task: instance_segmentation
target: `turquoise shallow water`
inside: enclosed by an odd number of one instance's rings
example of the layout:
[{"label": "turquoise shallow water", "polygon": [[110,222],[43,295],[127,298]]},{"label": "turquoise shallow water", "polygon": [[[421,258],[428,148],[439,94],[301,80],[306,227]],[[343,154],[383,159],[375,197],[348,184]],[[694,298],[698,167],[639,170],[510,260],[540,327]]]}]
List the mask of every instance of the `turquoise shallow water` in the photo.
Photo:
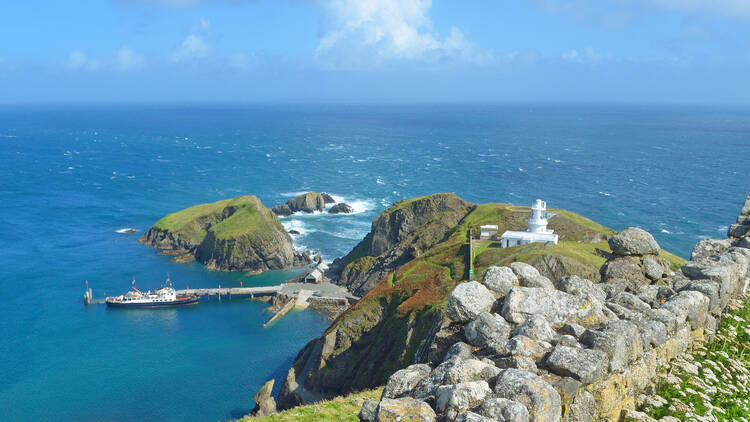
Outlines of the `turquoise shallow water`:
[{"label": "turquoise shallow water", "polygon": [[[345,216],[314,215],[285,218],[284,224],[301,232],[296,245],[321,251],[327,261],[344,254],[364,236],[374,215],[396,200],[439,191],[453,191],[470,201],[526,204],[541,196],[552,206],[570,209],[616,229],[636,224],[652,232],[662,246],[685,257],[699,238],[723,236],[750,190],[750,109],[508,106],[473,105],[433,106],[258,105],[254,106],[131,106],[29,106],[0,108],[0,194],[3,228],[0,232],[0,284],[4,296],[0,312],[0,419],[81,421],[120,420],[227,420],[249,412],[253,394],[267,378],[282,378],[300,347],[324,330],[328,318],[312,311],[293,312],[268,328],[261,327],[267,316],[265,304],[247,301],[209,302],[185,309],[134,311],[81,305],[84,281],[88,279],[97,297],[126,290],[134,276],[140,288],[157,288],[168,272],[177,286],[201,287],[275,284],[296,272],[272,272],[256,277],[207,271],[195,264],[176,264],[135,240],[163,214],[197,203],[255,193],[270,207],[306,190],[328,191],[354,205],[358,213]],[[115,234],[115,229],[135,227],[139,235]]]}]

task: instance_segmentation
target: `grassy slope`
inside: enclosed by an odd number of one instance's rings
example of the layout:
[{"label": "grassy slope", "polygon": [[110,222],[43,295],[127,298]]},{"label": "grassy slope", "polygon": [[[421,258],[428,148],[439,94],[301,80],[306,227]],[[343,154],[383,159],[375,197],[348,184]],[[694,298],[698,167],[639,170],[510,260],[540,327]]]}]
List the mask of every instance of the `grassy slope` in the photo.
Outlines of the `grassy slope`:
[{"label": "grassy slope", "polygon": [[269,223],[281,227],[279,220],[263,210],[257,209],[260,202],[255,196],[248,195],[231,199],[222,200],[217,202],[198,205],[167,215],[155,223],[153,227],[174,232],[180,232],[182,236],[197,244],[206,236],[206,231],[198,221],[202,219],[208,219],[219,216],[227,207],[235,207],[239,208],[234,214],[211,227],[211,231],[219,238],[227,239],[242,234],[251,233],[265,228]]},{"label": "grassy slope", "polygon": [[358,414],[364,400],[378,400],[382,392],[382,388],[368,391],[356,393],[322,402],[290,409],[276,414],[264,417],[246,417],[240,420],[243,422],[309,422],[328,421],[359,422]]}]

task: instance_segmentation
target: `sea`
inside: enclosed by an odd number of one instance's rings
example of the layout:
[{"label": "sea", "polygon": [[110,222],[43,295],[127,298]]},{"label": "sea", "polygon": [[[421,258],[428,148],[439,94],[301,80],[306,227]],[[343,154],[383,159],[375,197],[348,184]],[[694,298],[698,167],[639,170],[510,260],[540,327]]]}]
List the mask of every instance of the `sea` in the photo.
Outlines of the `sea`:
[{"label": "sea", "polygon": [[[0,411],[0,421],[225,421],[241,417],[253,409],[253,395],[264,382],[275,377],[277,391],[297,352],[331,323],[326,315],[311,310],[295,311],[264,328],[263,324],[270,316],[267,304],[238,298],[206,301],[192,307],[149,310],[108,309],[103,304],[83,305],[86,281],[96,298],[123,293],[134,283],[142,290],[159,288],[168,274],[176,287],[257,286],[276,284],[301,272],[300,268],[257,275],[208,271],[196,263],[181,264],[136,241],[160,217],[192,205],[253,193],[269,208],[305,191],[328,192],[355,209],[350,215],[294,215],[281,220],[287,229],[299,231],[294,247],[320,252],[326,262],[344,255],[364,237],[377,214],[399,199],[439,192],[453,192],[471,202],[506,202],[525,206],[540,197],[551,207],[572,210],[614,229],[637,225],[651,232],[663,248],[688,258],[693,244],[704,237],[724,237],[750,191],[750,109],[737,107],[511,104],[65,104],[0,106]],[[136,234],[120,233],[130,227]]]}]

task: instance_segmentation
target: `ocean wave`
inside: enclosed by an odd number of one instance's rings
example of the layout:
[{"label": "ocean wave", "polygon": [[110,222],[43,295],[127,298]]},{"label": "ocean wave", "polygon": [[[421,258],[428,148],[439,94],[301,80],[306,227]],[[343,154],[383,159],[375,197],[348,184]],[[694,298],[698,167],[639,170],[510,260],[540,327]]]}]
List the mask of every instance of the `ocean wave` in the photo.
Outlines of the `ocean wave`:
[{"label": "ocean wave", "polygon": [[299,236],[303,236],[309,233],[309,231],[303,222],[297,219],[286,219],[282,220],[282,224],[286,231],[288,232],[292,230],[299,232]]},{"label": "ocean wave", "polygon": [[600,191],[599,194],[607,197],[611,197],[612,195],[612,194],[605,192]]},{"label": "ocean wave", "polygon": [[123,228],[115,230],[115,233],[126,234],[132,234],[137,232],[137,230],[133,228],[129,228]]}]

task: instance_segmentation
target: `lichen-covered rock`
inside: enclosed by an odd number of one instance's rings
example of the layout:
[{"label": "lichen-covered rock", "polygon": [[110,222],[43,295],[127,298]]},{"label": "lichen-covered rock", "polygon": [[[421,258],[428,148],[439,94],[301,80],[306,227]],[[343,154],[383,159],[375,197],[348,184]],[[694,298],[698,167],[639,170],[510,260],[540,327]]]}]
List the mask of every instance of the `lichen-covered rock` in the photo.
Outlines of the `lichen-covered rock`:
[{"label": "lichen-covered rock", "polygon": [[487,395],[491,393],[491,389],[486,381],[470,381],[451,385],[439,386],[436,392],[436,408],[439,412],[443,412],[450,408],[457,412],[465,411],[479,404]]},{"label": "lichen-covered rock", "polygon": [[637,284],[648,284],[642,264],[641,258],[636,256],[614,256],[601,268],[600,273],[604,282],[617,279],[626,280],[633,284],[634,281]]},{"label": "lichen-covered rock", "polygon": [[581,347],[576,337],[569,335],[559,335],[550,341],[553,346],[559,346],[557,345],[572,347]]},{"label": "lichen-covered rock", "polygon": [[623,292],[610,299],[610,303],[614,303],[624,307],[630,310],[638,312],[644,312],[650,310],[651,306],[647,303],[642,300],[638,297],[630,293]]},{"label": "lichen-covered rock", "polygon": [[495,420],[482,416],[476,413],[469,411],[471,412],[465,412],[457,417],[456,422],[496,422]]},{"label": "lichen-covered rock", "polygon": [[710,280],[692,280],[680,290],[691,290],[700,292],[709,299],[709,311],[714,314],[718,315],[721,311],[720,292],[720,285],[717,283]]},{"label": "lichen-covered rock", "polygon": [[743,207],[741,211],[741,215],[744,216],[750,216],[750,195],[748,195],[745,202]]},{"label": "lichen-covered rock", "polygon": [[390,376],[382,394],[382,398],[399,398],[409,394],[420,382],[428,377],[432,369],[429,365],[423,364],[413,364],[406,368],[395,372]]},{"label": "lichen-covered rock", "polygon": [[608,242],[610,247],[614,254],[622,256],[635,255],[658,255],[661,249],[651,234],[644,230],[634,227],[630,227],[609,238]]},{"label": "lichen-covered rock", "polygon": [[592,383],[603,376],[606,370],[606,354],[602,351],[598,350],[570,347],[557,345],[547,357],[545,361],[545,367],[552,372],[561,376],[568,376],[580,381],[584,384],[588,384]]},{"label": "lichen-covered rock", "polygon": [[463,342],[457,342],[450,347],[446,353],[443,361],[447,361],[451,359],[456,357],[465,360],[473,358],[472,352],[472,348],[467,344]]},{"label": "lichen-covered rock", "polygon": [[518,285],[518,279],[510,267],[502,267],[492,266],[487,269],[483,278],[482,283],[499,297],[504,297],[512,288],[514,286]]},{"label": "lichen-covered rock", "polygon": [[479,414],[488,418],[493,421],[504,422],[529,422],[529,413],[526,407],[522,404],[518,402],[504,398],[491,398],[484,401],[478,410]]},{"label": "lichen-covered rock", "polygon": [[439,387],[445,385],[451,385],[464,382],[479,381],[485,381],[490,385],[494,384],[500,369],[491,364],[479,360],[473,359],[463,360],[459,358],[453,358],[437,366],[426,379],[422,380],[412,394],[414,397],[425,399],[435,395]]},{"label": "lichen-covered rock", "polygon": [[466,339],[473,345],[495,353],[499,353],[503,351],[511,331],[511,327],[502,316],[485,312],[481,312],[476,318],[466,325],[464,332]]},{"label": "lichen-covered rock", "polygon": [[661,278],[664,274],[665,270],[662,264],[653,256],[648,255],[643,257],[643,266],[645,274],[649,279],[653,280],[657,280]]},{"label": "lichen-covered rock", "polygon": [[623,370],[627,364],[636,359],[644,353],[644,345],[637,326],[629,321],[614,320],[606,322],[599,330],[588,329],[580,338],[581,343],[589,348],[603,351],[607,355],[607,359],[609,364],[609,370],[614,372]]},{"label": "lichen-covered rock", "polygon": [[546,277],[542,276],[536,268],[528,264],[521,262],[514,262],[510,264],[510,268],[517,277],[518,279],[518,285],[525,287],[530,287],[550,289],[554,289],[554,284]]},{"label": "lichen-covered rock", "polygon": [[661,308],[669,311],[678,316],[682,319],[683,315],[690,324],[692,329],[696,329],[702,327],[705,322],[706,316],[708,312],[710,302],[708,297],[697,291],[683,290],[664,303]]},{"label": "lichen-covered rock", "polygon": [[694,245],[691,255],[691,260],[696,261],[707,258],[725,251],[733,245],[730,239],[703,239]]},{"label": "lichen-covered rock", "polygon": [[379,402],[371,400],[365,400],[360,411],[358,415],[360,422],[376,422],[377,418],[377,411]]},{"label": "lichen-covered rock", "polygon": [[560,395],[551,385],[538,376],[529,372],[517,369],[506,369],[501,372],[497,379],[495,390],[497,396],[521,403],[528,409],[530,422],[555,422],[560,421],[562,411]]},{"label": "lichen-covered rock", "polygon": [[536,288],[514,287],[504,300],[502,308],[502,315],[507,321],[517,324],[521,324],[532,315],[537,314],[543,317],[554,326],[558,326],[570,321],[585,326],[598,324],[609,319],[603,310],[603,304],[594,296],[586,292],[580,295],[573,295],[557,290]]},{"label": "lichen-covered rock", "polygon": [[379,403],[377,411],[377,422],[434,422],[437,416],[434,411],[426,402],[408,397],[396,399],[384,399]]},{"label": "lichen-covered rock", "polygon": [[545,318],[539,315],[532,315],[523,322],[514,332],[515,335],[522,335],[532,339],[547,342],[549,342],[557,335]]},{"label": "lichen-covered rock", "polygon": [[515,357],[518,356],[532,359],[536,362],[541,361],[549,350],[553,347],[551,344],[547,342],[535,340],[522,335],[516,335],[508,341],[506,348],[506,352]]},{"label": "lichen-covered rock", "polygon": [[607,296],[606,292],[597,284],[592,282],[591,280],[585,279],[574,275],[574,276],[563,277],[554,284],[556,288],[570,294],[579,295],[586,293],[590,293],[602,302],[606,300]]},{"label": "lichen-covered rock", "polygon": [[447,311],[448,315],[452,320],[460,322],[467,322],[475,318],[481,313],[490,311],[495,301],[494,297],[488,289],[483,285],[475,281],[469,281],[458,285],[450,294],[448,304]]},{"label": "lichen-covered rock", "polygon": [[538,270],[534,267],[526,263],[522,262],[514,262],[509,265],[510,268],[518,278],[519,282],[523,279],[532,279],[537,277],[541,275]]},{"label": "lichen-covered rock", "polygon": [[585,332],[586,328],[578,324],[572,323],[566,323],[558,330],[560,334],[574,336],[572,337],[578,338]]}]

